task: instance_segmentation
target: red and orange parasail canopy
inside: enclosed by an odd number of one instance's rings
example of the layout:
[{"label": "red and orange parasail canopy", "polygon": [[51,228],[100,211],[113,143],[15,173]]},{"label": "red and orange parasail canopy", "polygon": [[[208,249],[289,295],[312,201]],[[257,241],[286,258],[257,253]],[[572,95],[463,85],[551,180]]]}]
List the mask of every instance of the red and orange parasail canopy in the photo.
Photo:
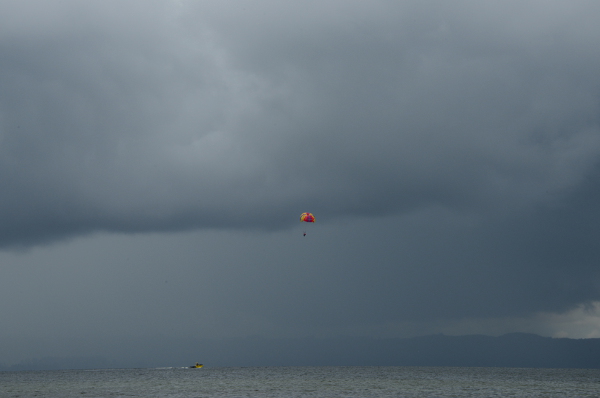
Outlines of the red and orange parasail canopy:
[{"label": "red and orange parasail canopy", "polygon": [[311,213],[306,212],[301,214],[300,219],[301,222],[310,222],[314,223],[315,222],[315,218],[313,214]]}]

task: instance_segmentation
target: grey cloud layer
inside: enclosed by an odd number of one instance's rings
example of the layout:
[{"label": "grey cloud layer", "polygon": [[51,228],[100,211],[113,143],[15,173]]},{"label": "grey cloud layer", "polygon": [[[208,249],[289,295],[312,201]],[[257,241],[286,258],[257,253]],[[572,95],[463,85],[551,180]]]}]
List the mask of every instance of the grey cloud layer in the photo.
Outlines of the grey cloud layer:
[{"label": "grey cloud layer", "polygon": [[[282,230],[292,225],[301,211],[312,210],[324,225],[342,224],[353,218],[380,220],[382,225],[348,241],[330,236],[332,248],[321,247],[315,269],[323,281],[305,305],[289,312],[303,285],[268,293],[289,293],[288,299],[266,300],[261,309],[285,317],[343,323],[355,319],[383,322],[397,319],[525,314],[541,310],[559,310],[600,297],[593,263],[598,254],[598,161],[600,153],[599,4],[588,2],[543,2],[415,1],[350,4],[343,2],[305,2],[288,6],[275,2],[126,2],[83,3],[66,1],[56,8],[32,1],[1,6],[0,29],[0,246],[31,245],[98,231],[144,232],[215,228]],[[335,314],[313,309],[333,293],[322,286],[337,286],[337,301],[348,303]],[[282,247],[269,265],[291,262]],[[253,261],[258,265],[265,250],[258,248]]]},{"label": "grey cloud layer", "polygon": [[[2,73],[3,210],[4,242],[17,225],[47,229],[33,240],[97,229],[133,231],[216,226],[240,226],[256,220],[243,216],[254,210],[274,209],[273,220],[263,219],[264,226],[283,226],[280,217],[304,203],[340,217],[357,212],[384,214],[430,205],[495,207],[501,202],[517,206],[542,200],[546,191],[561,192],[577,182],[594,162],[599,149],[597,56],[591,49],[594,44],[593,5],[579,3],[569,13],[552,3],[539,15],[533,2],[503,12],[508,5],[493,7],[465,1],[451,5],[436,2],[391,4],[382,2],[359,6],[332,3],[288,6],[240,2],[132,4],[114,9],[107,5],[81,5],[59,8],[46,18],[34,11],[19,14],[27,29],[15,23],[4,29]],[[28,231],[16,239],[27,241]]]}]

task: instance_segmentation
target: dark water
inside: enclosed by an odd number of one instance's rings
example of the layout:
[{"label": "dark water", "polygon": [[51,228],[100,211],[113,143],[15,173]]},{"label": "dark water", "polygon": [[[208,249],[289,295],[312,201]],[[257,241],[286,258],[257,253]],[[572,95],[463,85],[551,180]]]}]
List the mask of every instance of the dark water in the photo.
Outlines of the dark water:
[{"label": "dark water", "polygon": [[210,368],[206,367],[201,369],[176,368],[46,371],[0,372],[0,397],[83,397],[87,398],[100,397],[322,397],[560,397],[600,397],[600,370],[570,369],[403,367],[276,367]]}]

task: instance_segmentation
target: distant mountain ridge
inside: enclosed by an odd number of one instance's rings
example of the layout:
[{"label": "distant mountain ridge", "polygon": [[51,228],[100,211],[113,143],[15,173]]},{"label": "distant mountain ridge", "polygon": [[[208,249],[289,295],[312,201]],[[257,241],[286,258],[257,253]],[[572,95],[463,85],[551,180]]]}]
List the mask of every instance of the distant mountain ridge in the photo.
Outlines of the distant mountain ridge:
[{"label": "distant mountain ridge", "polygon": [[600,368],[600,338],[586,339],[553,338],[524,333],[511,333],[496,337],[481,335],[450,336],[441,334],[408,338],[389,338],[385,339],[345,337],[323,339],[311,337],[291,339],[271,339],[258,336],[224,340],[195,339],[191,340],[157,338],[153,340],[134,340],[115,342],[119,348],[119,355],[100,357],[94,356],[71,358],[42,358],[0,368],[0,370],[14,370],[87,369],[111,367],[118,368],[174,366],[186,366],[201,360],[207,367],[224,366],[445,366],[468,367],[528,367],[551,368]]},{"label": "distant mountain ridge", "polygon": [[511,333],[496,337],[480,335],[452,336],[439,335],[418,337],[401,341],[397,341],[393,357],[388,357],[389,361],[399,365],[426,366],[502,367],[534,367],[557,368],[600,368],[600,339],[576,339],[543,337],[535,334],[519,333]]}]

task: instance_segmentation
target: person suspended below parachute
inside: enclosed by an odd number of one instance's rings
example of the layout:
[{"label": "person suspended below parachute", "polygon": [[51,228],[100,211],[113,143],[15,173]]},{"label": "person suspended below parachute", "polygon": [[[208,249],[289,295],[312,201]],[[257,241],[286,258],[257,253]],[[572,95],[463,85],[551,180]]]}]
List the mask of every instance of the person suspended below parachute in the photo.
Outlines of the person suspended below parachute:
[{"label": "person suspended below parachute", "polygon": [[[306,213],[302,213],[300,217],[300,221],[303,222],[313,223],[315,222],[315,218],[313,214],[312,213],[304,212]],[[304,231],[302,236],[306,236],[306,231]]]}]

